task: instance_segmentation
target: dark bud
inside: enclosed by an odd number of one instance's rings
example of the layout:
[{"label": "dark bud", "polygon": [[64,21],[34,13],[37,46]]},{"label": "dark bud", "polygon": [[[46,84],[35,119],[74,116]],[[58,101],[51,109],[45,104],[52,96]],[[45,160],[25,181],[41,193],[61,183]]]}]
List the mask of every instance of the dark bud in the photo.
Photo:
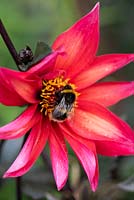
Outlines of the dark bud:
[{"label": "dark bud", "polygon": [[20,63],[27,65],[27,64],[33,60],[33,54],[31,48],[29,46],[25,46],[27,47],[25,48],[21,50],[20,50],[18,55]]}]

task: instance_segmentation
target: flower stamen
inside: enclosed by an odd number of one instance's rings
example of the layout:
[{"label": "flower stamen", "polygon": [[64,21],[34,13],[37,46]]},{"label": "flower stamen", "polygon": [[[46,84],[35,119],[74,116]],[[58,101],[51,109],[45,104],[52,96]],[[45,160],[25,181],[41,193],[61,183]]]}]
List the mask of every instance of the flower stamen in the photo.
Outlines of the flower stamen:
[{"label": "flower stamen", "polygon": [[42,84],[42,88],[40,96],[41,101],[40,102],[40,112],[44,113],[45,117],[46,116],[48,115],[51,120],[58,121],[62,121],[66,119],[74,106],[76,105],[76,99],[79,94],[75,91],[75,85],[68,83],[69,81],[69,79],[64,80],[62,76],[59,76],[54,79],[50,80],[43,80]]}]

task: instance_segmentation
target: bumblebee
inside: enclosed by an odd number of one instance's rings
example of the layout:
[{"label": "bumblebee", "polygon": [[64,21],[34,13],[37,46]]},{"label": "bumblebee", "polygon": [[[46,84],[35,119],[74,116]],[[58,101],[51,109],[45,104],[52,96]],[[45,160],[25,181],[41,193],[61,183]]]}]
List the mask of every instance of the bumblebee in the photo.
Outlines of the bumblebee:
[{"label": "bumblebee", "polygon": [[74,103],[76,99],[76,95],[71,86],[69,85],[65,85],[67,86],[64,86],[61,90],[56,92],[55,97],[56,95],[56,101],[54,109],[51,114],[51,116],[52,120],[57,121],[64,121],[68,116],[72,109],[74,105]]}]

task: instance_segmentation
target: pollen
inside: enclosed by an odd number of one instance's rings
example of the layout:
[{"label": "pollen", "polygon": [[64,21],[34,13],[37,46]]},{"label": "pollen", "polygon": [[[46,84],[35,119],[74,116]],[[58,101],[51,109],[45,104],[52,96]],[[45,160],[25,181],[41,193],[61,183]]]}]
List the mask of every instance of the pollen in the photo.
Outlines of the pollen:
[{"label": "pollen", "polygon": [[76,98],[78,95],[78,94],[75,90],[76,88],[74,84],[70,84],[68,79],[65,80],[62,76],[59,76],[54,79],[48,80],[43,80],[42,83],[42,87],[40,95],[40,112],[44,114],[45,116],[49,115],[48,116],[53,112],[55,108],[60,102],[64,94],[73,93]]}]

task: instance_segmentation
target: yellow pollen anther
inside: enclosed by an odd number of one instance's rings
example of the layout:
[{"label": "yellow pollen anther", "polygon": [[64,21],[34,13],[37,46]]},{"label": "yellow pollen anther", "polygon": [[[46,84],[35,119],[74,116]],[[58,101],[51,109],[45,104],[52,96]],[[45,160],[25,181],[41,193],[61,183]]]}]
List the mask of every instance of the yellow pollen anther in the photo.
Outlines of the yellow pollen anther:
[{"label": "yellow pollen anther", "polygon": [[[48,80],[43,80],[42,83],[42,89],[40,95],[40,104],[39,102],[40,108],[40,112],[45,113],[43,114],[48,115],[52,113],[57,105],[58,105],[57,96],[57,94],[62,96],[66,94],[73,94],[74,98],[75,98],[73,103],[71,104],[70,109],[71,111],[72,105],[76,106],[76,102],[75,100],[79,94],[74,90],[76,89],[75,85],[69,83],[69,79],[64,80],[62,76],[59,76],[54,79]],[[65,105],[65,102],[64,103]]]}]

